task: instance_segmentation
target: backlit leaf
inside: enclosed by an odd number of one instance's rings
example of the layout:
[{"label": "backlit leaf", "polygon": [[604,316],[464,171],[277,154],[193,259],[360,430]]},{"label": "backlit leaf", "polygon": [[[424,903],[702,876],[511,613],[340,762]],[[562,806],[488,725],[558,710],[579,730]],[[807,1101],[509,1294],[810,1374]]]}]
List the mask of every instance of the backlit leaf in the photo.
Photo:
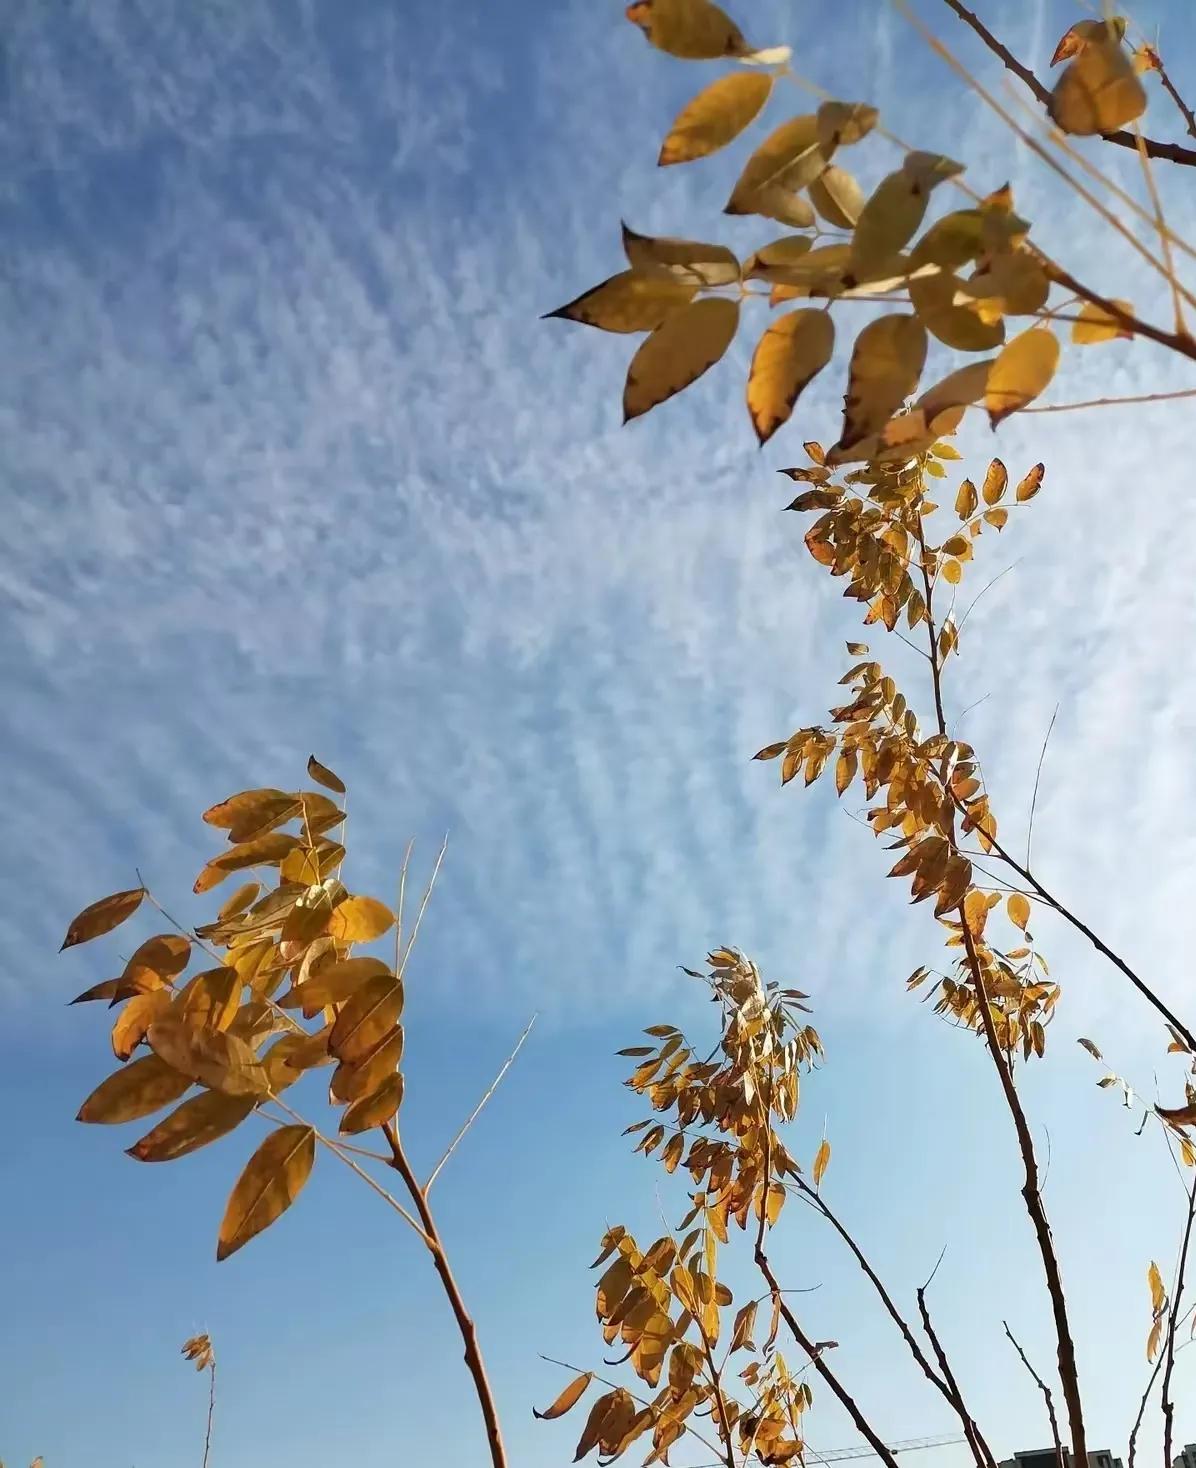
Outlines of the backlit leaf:
[{"label": "backlit leaf", "polygon": [[750,157],[733,190],[724,212],[732,215],[757,213],[756,196],[773,187],[795,192],[805,187],[821,174],[830,158],[832,149],[820,140],[818,120],[812,113],[793,118],[779,126]]},{"label": "backlit leaf", "polygon": [[145,1056],[121,1068],[98,1086],[85,1101],[77,1115],[77,1120],[87,1123],[114,1124],[145,1117],[180,1097],[191,1086],[190,1078],[176,1071],[155,1054]]},{"label": "backlit leaf", "polygon": [[292,851],[300,846],[299,838],[291,834],[275,832],[234,846],[228,851],[209,861],[202,870],[194,883],[193,890],[197,893],[203,893],[218,885],[230,873],[258,865],[277,865]]},{"label": "backlit leaf", "polygon": [[1018,484],[1015,495],[1017,502],[1021,503],[1032,499],[1039,491],[1044,475],[1045,469],[1043,463],[1037,463]]},{"label": "backlit leaf", "polygon": [[159,1162],[173,1160],[203,1147],[232,1131],[253,1110],[255,1102],[252,1097],[226,1095],[216,1091],[205,1091],[184,1102],[127,1151],[129,1156],[144,1162]]},{"label": "backlit leaf", "polygon": [[236,826],[261,822],[273,808],[294,802],[294,795],[269,787],[244,791],[230,797],[205,811],[202,818],[206,823],[225,829],[231,829]]},{"label": "backlit leaf", "polygon": [[635,0],[626,10],[627,18],[639,27],[652,45],[678,58],[699,60],[751,54],[754,49],[747,44],[737,25],[719,8],[708,0]]},{"label": "backlit leaf", "polygon": [[1008,475],[1006,467],[1000,459],[993,459],[988,467],[982,487],[982,494],[985,504],[992,505],[997,504],[1004,494],[1008,484]]},{"label": "backlit leaf", "polygon": [[313,780],[338,794],[346,794],[346,787],[339,777],[330,769],[317,760],[314,754],[309,757],[307,764],[307,773]]},{"label": "backlit leaf", "polygon": [[275,1094],[294,1083],[307,1070],[329,1063],[331,1059],[328,1050],[330,1026],[309,1034],[289,1032],[281,1036],[263,1055],[260,1063],[265,1074],[270,1091]]},{"label": "backlit leaf", "polygon": [[373,1048],[397,1023],[403,1007],[403,985],[393,974],[386,973],[367,980],[344,1005],[336,1019],[329,1041],[329,1051],[336,1059],[352,1064],[364,1059]]},{"label": "backlit leaf", "polygon": [[217,1251],[218,1261],[226,1258],[271,1224],[289,1208],[308,1179],[314,1162],[315,1134],[311,1127],[304,1125],[288,1125],[280,1128],[268,1136],[249,1161],[232,1191],[220,1229]]},{"label": "backlit leaf", "polygon": [[1163,1321],[1160,1319],[1155,1321],[1148,1337],[1146,1352],[1146,1358],[1148,1362],[1152,1362],[1158,1352],[1161,1341],[1162,1327]]},{"label": "backlit leaf", "polygon": [[677,238],[640,235],[623,222],[622,227],[623,248],[630,265],[638,273],[661,273],[683,284],[697,287],[733,284],[740,279],[740,267],[736,255],[726,246]]},{"label": "backlit leaf", "polygon": [[242,885],[233,894],[219,909],[218,915],[219,921],[225,921],[238,916],[246,910],[257,898],[261,890],[261,884],[255,881],[251,881]]},{"label": "backlit leaf", "polygon": [[326,932],[337,944],[346,943],[370,942],[384,934],[394,925],[395,919],[393,912],[383,902],[367,896],[350,896],[336,906],[327,922]]},{"label": "backlit leaf", "polygon": [[342,1102],[358,1100],[376,1090],[385,1077],[396,1070],[402,1057],[404,1046],[404,1033],[402,1027],[396,1025],[382,1036],[360,1060],[352,1064],[342,1062],[337,1068],[330,1083],[331,1096]]},{"label": "backlit leaf", "polygon": [[149,993],[135,995],[125,1004],[113,1026],[111,1033],[112,1048],[117,1058],[123,1061],[128,1059],[144,1038],[150,1024],[162,1016],[172,1003],[169,989],[162,988]]},{"label": "backlit leaf", "polygon": [[388,1121],[397,1113],[403,1097],[404,1079],[403,1074],[395,1072],[385,1078],[374,1092],[352,1103],[343,1114],[339,1128],[341,1134],[354,1134],[369,1130]]},{"label": "backlit leaf", "polygon": [[154,1053],[180,1074],[227,1095],[260,1097],[266,1094],[267,1084],[265,1075],[250,1047],[236,1037],[214,1029],[196,1028],[186,1019],[169,1016],[150,1025],[147,1038]]},{"label": "backlit leaf", "polygon": [[326,1006],[343,1003],[368,979],[392,973],[389,967],[380,959],[368,956],[351,958],[335,962],[313,974],[300,985],[291,989],[277,1000],[282,1008],[296,1008],[302,1005],[313,1013]]},{"label": "backlit leaf", "polygon": [[879,116],[876,108],[866,103],[847,103],[831,100],[821,104],[817,112],[818,134],[828,154],[838,146],[845,146],[858,142],[874,128]]},{"label": "backlit leaf", "polygon": [[955,371],[927,390],[917,401],[915,407],[922,412],[929,431],[936,433],[953,432],[961,420],[966,406],[983,400],[994,358],[972,363]]},{"label": "backlit leaf", "polygon": [[773,86],[773,75],[765,72],[739,72],[723,76],[705,88],[685,106],[674,121],[660,151],[658,162],[661,167],[690,161],[710,155],[730,142],[752,123],[767,101]]},{"label": "backlit leaf", "polygon": [[533,1407],[533,1416],[542,1420],[552,1420],[564,1415],[578,1402],[593,1381],[593,1373],[587,1372],[580,1375],[564,1389],[548,1408],[541,1412]]},{"label": "backlit leaf", "polygon": [[854,273],[871,270],[887,261],[904,247],[916,232],[925,214],[928,201],[928,190],[902,168],[882,180],[864,205],[857,222],[851,248],[851,266]]},{"label": "backlit leaf", "polygon": [[144,888],[140,888],[118,892],[89,905],[71,921],[60,949],[62,951],[110,932],[130,917],[139,907],[145,895]]},{"label": "backlit leaf", "polygon": [[829,311],[806,309],[789,313],[774,321],[763,334],[753,356],[747,384],[747,405],[759,442],[764,444],[790,416],[799,395],[830,359],[834,344],[834,327]]},{"label": "backlit leaf", "polygon": [[828,1139],[823,1138],[815,1156],[812,1168],[812,1176],[816,1187],[820,1186],[822,1180],[825,1175],[831,1156],[831,1146]]},{"label": "backlit leaf", "polygon": [[616,333],[635,333],[652,331],[692,301],[697,287],[662,273],[651,273],[629,270],[617,274],[547,315],[545,319],[568,319]]},{"label": "backlit leaf", "polygon": [[927,343],[925,329],[914,316],[893,314],[877,318],[863,328],[856,340],[849,369],[842,434],[837,449],[847,449],[881,428],[916,387],[924,364]]},{"label": "backlit leaf", "polygon": [[1151,1304],[1152,1312],[1156,1317],[1161,1314],[1166,1298],[1166,1291],[1158,1265],[1152,1261],[1148,1270],[1148,1284],[1151,1295]]},{"label": "backlit leaf", "polygon": [[625,422],[640,416],[685,388],[701,376],[722,357],[733,339],[739,320],[739,302],[721,298],[704,298],[693,303],[664,322],[641,344],[629,366],[623,401]]},{"label": "backlit leaf", "polygon": [[1012,339],[999,354],[990,370],[985,396],[985,404],[993,427],[1037,398],[1051,380],[1058,365],[1060,350],[1058,340],[1049,328],[1035,326]]},{"label": "backlit leaf", "polygon": [[[1072,324],[1071,339],[1074,344],[1091,344],[1116,339],[1131,339],[1133,334],[1119,319],[1103,307],[1086,301],[1078,311],[1078,319]],[[1133,315],[1133,305],[1127,301],[1114,299],[1114,303],[1128,314]]]},{"label": "backlit leaf", "polygon": [[840,229],[854,229],[865,204],[865,197],[858,183],[850,173],[833,165],[828,167],[807,187],[810,200],[818,215]]},{"label": "backlit leaf", "polygon": [[1108,38],[1087,44],[1065,69],[1052,92],[1048,108],[1051,118],[1066,133],[1088,136],[1124,128],[1143,114],[1147,104],[1146,93],[1129,57],[1118,41]]}]

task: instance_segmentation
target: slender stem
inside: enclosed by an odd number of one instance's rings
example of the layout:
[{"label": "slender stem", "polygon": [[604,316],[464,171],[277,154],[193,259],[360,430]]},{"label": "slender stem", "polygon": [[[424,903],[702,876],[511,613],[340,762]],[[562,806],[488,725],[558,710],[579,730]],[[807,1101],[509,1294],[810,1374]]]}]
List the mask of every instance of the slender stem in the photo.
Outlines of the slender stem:
[{"label": "slender stem", "polygon": [[202,1468],[208,1468],[213,1427],[216,1385],[216,1364],[215,1355],[213,1354],[209,1363],[210,1382],[209,1391],[209,1399],[202,1466]]},{"label": "slender stem", "polygon": [[1127,1468],[1135,1468],[1137,1444],[1137,1439],[1150,1395],[1164,1363],[1164,1356],[1160,1352],[1141,1399],[1135,1421],[1128,1439]]},{"label": "slender stem", "polygon": [[1066,1468],[1066,1459],[1060,1435],[1058,1422],[1052,1394],[1049,1387],[1032,1365],[1020,1344],[1014,1336],[1007,1322],[1002,1321],[1007,1336],[1027,1370],[1040,1389],[1044,1397],[1055,1449],[1058,1468]]},{"label": "slender stem", "polygon": [[1183,118],[1188,132],[1191,136],[1196,137],[1196,115],[1177,90],[1169,77],[1160,55],[1151,46],[1150,50],[1154,67],[1164,88],[1172,99]]},{"label": "slender stem", "polygon": [[498,1087],[507,1071],[513,1063],[531,1031],[537,1017],[534,1013],[514,1047],[488,1089],[457,1133],[434,1168],[423,1186],[424,1194],[429,1193],[434,1182],[460,1142],[473,1124]]},{"label": "slender stem", "polygon": [[[1006,68],[1024,83],[1044,107],[1049,105],[1051,94],[1030,69],[1019,62],[979,19],[958,0],[944,0],[949,8],[969,26]],[[1196,166],[1196,151],[1181,145],[1142,138],[1149,156],[1188,166]],[[1100,134],[1104,141],[1132,149],[1138,147],[1133,133],[1122,129]]]},{"label": "slender stem", "polygon": [[947,1355],[934,1329],[926,1302],[927,1285],[917,1289],[917,1299],[923,1328],[933,1348],[949,1390],[949,1399],[960,1418],[967,1441],[977,1462],[985,1468],[996,1468],[995,1459],[980,1433],[979,1427],[965,1406],[961,1391],[952,1371]]},{"label": "slender stem", "polygon": [[1153,223],[1159,238],[1160,249],[1166,268],[1172,296],[1174,319],[1174,329],[1177,335],[1188,335],[1184,318],[1179,281],[1176,275],[1170,235],[1165,219],[1161,200],[1143,137],[1136,124],[1133,130],[1140,162],[1153,210]]},{"label": "slender stem", "polygon": [[1166,1360],[1161,1389],[1161,1398],[1164,1421],[1163,1461],[1168,1468],[1172,1459],[1174,1405],[1170,1393],[1176,1349],[1176,1344],[1189,1250],[1196,1213],[1196,1180],[1194,1180],[1189,1195],[1189,1203],[1173,1293],[1165,1350]]},{"label": "slender stem", "polygon": [[484,1420],[493,1468],[508,1468],[508,1460],[502,1437],[497,1407],[480,1348],[476,1327],[466,1307],[453,1273],[425,1193],[421,1187],[408,1159],[394,1124],[389,1122],[381,1127],[391,1151],[391,1164],[402,1178],[421,1221],[423,1234],[462,1337],[465,1363],[472,1377]]},{"label": "slender stem", "polygon": [[[1009,1059],[1001,1047],[991,1012],[983,970],[962,902],[956,911],[976,995],[983,1034],[1012,1120],[1024,1171],[1022,1196],[1036,1236],[1054,1317],[1059,1368],[1070,1424],[1074,1462],[1087,1463],[1086,1438],[1074,1343],[1072,1338],[1058,1260],[1040,1190],[1037,1162],[1031,1131],[1014,1083]],[[933,586],[928,568],[924,534],[919,518],[916,533],[921,552],[926,621],[936,716],[939,734],[948,738],[943,702],[941,670],[934,617]],[[948,836],[954,846],[955,833],[953,816]]]},{"label": "slender stem", "polygon": [[1187,398],[1196,396],[1196,388],[1159,393],[1153,393],[1083,400],[1075,402],[1032,406],[1019,410],[1019,413],[1050,413],[1098,407],[1118,406]]}]

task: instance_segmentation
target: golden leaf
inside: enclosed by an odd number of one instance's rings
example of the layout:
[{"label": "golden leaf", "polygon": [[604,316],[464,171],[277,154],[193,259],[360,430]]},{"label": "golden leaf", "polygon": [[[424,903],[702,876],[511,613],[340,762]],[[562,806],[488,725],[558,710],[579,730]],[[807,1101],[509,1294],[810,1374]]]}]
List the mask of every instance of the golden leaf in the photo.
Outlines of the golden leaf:
[{"label": "golden leaf", "polygon": [[578,1402],[590,1385],[594,1375],[588,1371],[579,1376],[564,1389],[548,1408],[541,1412],[533,1407],[533,1416],[542,1420],[552,1420],[566,1414]]},{"label": "golden leaf", "polygon": [[250,881],[237,889],[233,894],[220,908],[218,914],[218,919],[223,922],[238,916],[246,910],[256,899],[261,890],[261,884],[255,881]]},{"label": "golden leaf", "polygon": [[227,1095],[263,1097],[267,1090],[266,1077],[251,1048],[243,1041],[222,1031],[195,1027],[186,1019],[169,1016],[151,1024],[147,1036],[149,1045],[157,1056],[181,1075]]},{"label": "golden leaf", "polygon": [[73,1004],[108,999],[116,1002],[118,987],[121,981],[117,979],[109,979],[95,984],[77,996],[69,1003]]},{"label": "golden leaf", "polygon": [[1150,1332],[1146,1348],[1146,1358],[1149,1363],[1153,1360],[1158,1351],[1161,1339],[1162,1319],[1155,1321]]},{"label": "golden leaf", "polygon": [[343,1114],[339,1127],[341,1134],[354,1134],[369,1130],[390,1120],[396,1113],[401,1105],[404,1089],[404,1077],[398,1072],[388,1075],[374,1092],[352,1103]]},{"label": "golden leaf", "polygon": [[976,889],[972,889],[966,894],[963,905],[964,917],[969,931],[974,938],[980,938],[984,931],[988,910],[988,903],[986,894]]},{"label": "golden leaf", "polygon": [[756,251],[746,259],[743,265],[744,279],[785,280],[790,267],[799,266],[812,249],[812,240],[808,235],[792,234],[778,239]]},{"label": "golden leaf", "polygon": [[848,374],[843,431],[836,449],[846,450],[881,428],[917,385],[926,355],[926,331],[919,321],[911,315],[892,314],[877,318],[864,327],[855,342]]},{"label": "golden leaf", "polygon": [[1004,494],[1008,484],[1008,473],[1006,467],[1000,459],[994,459],[990,463],[983,482],[982,491],[984,502],[988,505],[993,505],[999,502]]},{"label": "golden leaf", "polygon": [[126,1061],[144,1038],[149,1026],[169,1008],[172,1001],[170,991],[162,987],[149,993],[134,995],[124,1007],[114,1024],[111,1033],[112,1048],[117,1058]]},{"label": "golden leaf", "polygon": [[758,1306],[758,1300],[751,1300],[738,1311],[734,1319],[732,1336],[729,1348],[730,1353],[745,1346],[751,1348]]},{"label": "golden leaf", "polygon": [[382,1038],[395,1026],[403,1008],[403,985],[393,974],[386,973],[367,980],[343,1006],[333,1026],[328,1047],[331,1054],[339,1060],[352,1064],[362,1061]]},{"label": "golden leaf", "polygon": [[307,765],[307,773],[313,780],[338,794],[342,795],[346,794],[346,787],[339,777],[330,769],[317,760],[313,753],[309,758]]},{"label": "golden leaf", "polygon": [[614,276],[546,315],[544,319],[567,319],[615,333],[637,333],[655,330],[673,314],[685,308],[693,299],[697,287],[659,272],[652,273],[628,270]]},{"label": "golden leaf", "polygon": [[1045,471],[1044,464],[1040,462],[1033,467],[1018,484],[1016,491],[1016,500],[1020,503],[1031,499],[1039,492]]},{"label": "golden leaf", "polygon": [[834,326],[829,311],[806,309],[786,314],[771,324],[763,334],[753,356],[747,383],[747,406],[761,446],[787,421],[800,394],[831,358],[834,342]]},{"label": "golden leaf", "polygon": [[1082,20],[1072,25],[1061,38],[1051,58],[1051,66],[1078,54],[1092,41],[1111,41],[1120,42],[1125,33],[1126,23],[1123,17],[1114,17],[1111,22],[1100,20]]},{"label": "golden leaf", "polygon": [[142,1118],[175,1100],[190,1087],[190,1078],[174,1070],[156,1055],[148,1055],[127,1065],[110,1076],[96,1088],[84,1102],[77,1115],[77,1120],[87,1123],[113,1124]]},{"label": "golden leaf", "polygon": [[817,115],[819,136],[829,155],[838,146],[849,145],[859,141],[871,131],[877,122],[879,114],[876,108],[864,103],[847,103],[831,100],[820,104]]},{"label": "golden leaf", "polygon": [[831,1146],[828,1139],[823,1138],[817,1151],[813,1163],[812,1172],[815,1188],[819,1187],[828,1167],[831,1155]]},{"label": "golden leaf", "polygon": [[193,977],[175,997],[173,1008],[174,1017],[185,1020],[194,1029],[226,1030],[237,1013],[243,980],[235,970],[222,966]]},{"label": "golden leaf", "polygon": [[985,404],[994,428],[1008,416],[1024,407],[1040,395],[1052,378],[1058,365],[1060,350],[1058,341],[1049,327],[1034,326],[1022,333],[1007,344],[992,365],[985,394]]},{"label": "golden leaf", "polygon": [[705,88],[686,105],[675,119],[661,148],[658,161],[661,167],[695,160],[709,155],[725,146],[751,124],[767,102],[773,86],[773,75],[762,72],[739,72],[722,77]]},{"label": "golden leaf", "polygon": [[865,195],[852,174],[834,166],[829,166],[807,187],[810,200],[818,215],[840,229],[854,229],[865,205]]},{"label": "golden leaf", "polygon": [[382,902],[367,896],[349,896],[335,908],[327,922],[326,931],[338,944],[365,942],[370,942],[384,934],[394,925],[395,919],[393,912]]},{"label": "golden leaf", "polygon": [[1146,93],[1130,59],[1117,40],[1108,38],[1089,42],[1067,66],[1052,92],[1048,110],[1053,121],[1066,133],[1088,136],[1124,128],[1143,114],[1147,104]]},{"label": "golden leaf", "polygon": [[1151,1303],[1152,1313],[1157,1317],[1162,1313],[1166,1299],[1166,1292],[1160,1271],[1157,1264],[1152,1261],[1148,1271],[1148,1283],[1151,1294]]},{"label": "golden leaf", "polygon": [[995,358],[969,364],[953,372],[925,392],[917,401],[915,409],[921,411],[931,432],[953,432],[961,420],[966,407],[983,399],[987,388],[988,377]]},{"label": "golden leaf", "polygon": [[202,818],[206,823],[222,828],[228,829],[249,824],[256,824],[267,818],[269,812],[276,807],[294,803],[294,795],[274,788],[261,788],[242,792],[230,797],[205,811]]},{"label": "golden leaf", "polygon": [[668,237],[653,237],[638,234],[623,222],[622,233],[624,251],[633,271],[642,274],[661,273],[687,285],[712,287],[733,284],[740,279],[740,267],[736,255],[726,246]]},{"label": "golden leaf", "polygon": [[835,778],[836,791],[840,796],[846,791],[855,775],[857,767],[857,753],[855,749],[850,747],[841,749],[836,765]]},{"label": "golden leaf", "polygon": [[[1090,302],[1084,302],[1078,314],[1078,319],[1072,324],[1071,339],[1074,344],[1091,344],[1116,339],[1132,339],[1133,333],[1118,318],[1102,307]],[[1133,315],[1133,307],[1130,302],[1113,298],[1113,302],[1128,314]]]},{"label": "golden leaf", "polygon": [[624,423],[640,416],[684,389],[701,376],[722,357],[733,339],[739,320],[739,302],[720,298],[704,298],[693,303],[664,322],[640,345],[629,367],[623,398]]},{"label": "golden leaf", "polygon": [[314,1162],[315,1136],[313,1129],[305,1125],[282,1126],[267,1137],[248,1162],[231,1193],[220,1228],[217,1250],[218,1261],[226,1258],[271,1224],[289,1208],[308,1179]]},{"label": "golden leaf", "polygon": [[928,200],[927,190],[903,168],[884,178],[864,205],[857,222],[851,248],[851,269],[856,274],[876,269],[901,250],[917,230],[925,214]]},{"label": "golden leaf", "polygon": [[112,931],[136,911],[145,895],[145,888],[139,888],[115,893],[89,905],[72,920],[59,951],[72,947]]},{"label": "golden leaf", "polygon": [[277,1093],[297,1081],[302,1073],[309,1069],[330,1063],[332,1057],[328,1054],[329,1026],[310,1034],[288,1033],[281,1036],[262,1057],[261,1062],[271,1093]]},{"label": "golden leaf", "polygon": [[978,307],[959,303],[957,297],[962,285],[952,272],[944,271],[909,281],[910,300],[919,318],[937,339],[956,350],[985,351],[1000,345],[1005,340],[1005,325],[1003,319],[984,320]]},{"label": "golden leaf", "polygon": [[983,518],[985,522],[993,526],[999,531],[1003,529],[1008,520],[1008,511],[1002,508],[985,511]]},{"label": "golden leaf", "polygon": [[356,957],[335,962],[322,969],[280,997],[278,1004],[284,1008],[296,1008],[303,1005],[313,1013],[326,1006],[343,1003],[368,979],[381,975],[390,975],[391,971],[383,961],[374,957]]},{"label": "golden leaf", "polygon": [[678,58],[699,60],[746,56],[753,52],[736,24],[720,9],[708,0],[635,0],[626,10],[626,18],[638,26],[652,45]]},{"label": "golden leaf", "polygon": [[764,190],[776,188],[794,192],[805,187],[821,174],[833,151],[820,141],[818,119],[812,113],[793,118],[779,126],[750,157],[733,190],[724,212],[734,215],[758,213],[757,198]]},{"label": "golden leaf", "polygon": [[170,1161],[203,1147],[232,1131],[255,1108],[255,1100],[248,1096],[229,1096],[216,1091],[206,1091],[184,1102],[127,1151],[128,1155],[142,1162]]},{"label": "golden leaf", "polygon": [[962,287],[964,293],[980,302],[984,319],[998,319],[1001,314],[1033,314],[1044,305],[1049,294],[1050,283],[1041,265],[1031,254],[1019,251],[1002,255],[990,256]]},{"label": "golden leaf", "polygon": [[978,501],[976,487],[970,479],[964,479],[960,485],[955,504],[955,510],[960,520],[966,520],[972,516],[978,507]]},{"label": "golden leaf", "polygon": [[275,832],[234,846],[228,851],[208,862],[197,877],[193,887],[194,892],[203,893],[218,885],[229,873],[258,865],[277,865],[292,851],[300,846],[299,838],[291,834]]}]

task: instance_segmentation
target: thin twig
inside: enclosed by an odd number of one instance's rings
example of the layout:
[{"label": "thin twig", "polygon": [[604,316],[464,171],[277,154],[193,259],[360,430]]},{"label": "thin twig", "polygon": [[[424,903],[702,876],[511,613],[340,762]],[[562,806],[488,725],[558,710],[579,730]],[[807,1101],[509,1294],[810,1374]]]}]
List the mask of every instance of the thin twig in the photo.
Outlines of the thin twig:
[{"label": "thin twig", "polygon": [[1157,393],[1153,393],[1081,400],[1076,402],[1030,406],[1023,409],[1018,409],[1019,413],[1051,413],[1091,408],[1127,405],[1196,397],[1196,388]]},{"label": "thin twig", "polygon": [[1160,248],[1167,271],[1173,306],[1174,328],[1177,335],[1187,335],[1187,330],[1183,313],[1180,285],[1176,274],[1170,234],[1165,221],[1161,200],[1151,165],[1140,130],[1135,123],[1133,130],[1139,158],[1153,209],[1153,223],[1160,242]]},{"label": "thin twig", "polygon": [[949,1399],[960,1418],[967,1441],[978,1464],[984,1464],[988,1468],[996,1468],[996,1462],[975,1421],[966,1408],[961,1391],[952,1371],[947,1355],[934,1329],[926,1302],[927,1285],[919,1288],[916,1293],[923,1328],[931,1344],[950,1392]]},{"label": "thin twig", "polygon": [[1172,1462],[1174,1405],[1170,1393],[1176,1350],[1176,1344],[1189,1250],[1196,1216],[1196,1180],[1194,1180],[1189,1195],[1188,1211],[1176,1273],[1165,1349],[1166,1361],[1161,1388],[1161,1402],[1164,1422],[1163,1460],[1168,1465]]},{"label": "thin twig", "polygon": [[[546,1356],[541,1353],[539,1359],[573,1373],[577,1375],[588,1374],[596,1381],[615,1390],[623,1389],[616,1383],[592,1371],[588,1371],[570,1363]],[[692,1427],[688,1421],[682,1424],[684,1431],[713,1452],[719,1453],[720,1449],[709,1439]],[[629,1390],[628,1395],[641,1406],[650,1407],[651,1403]]]},{"label": "thin twig", "polygon": [[1041,1391],[1044,1397],[1055,1448],[1058,1468],[1066,1468],[1066,1459],[1060,1435],[1052,1394],[1049,1387],[1032,1365],[1020,1344],[1014,1336],[1006,1320],[1002,1322],[1007,1336],[1027,1370]]},{"label": "thin twig", "polygon": [[1154,47],[1149,48],[1154,69],[1157,73],[1162,85],[1172,99],[1183,118],[1188,132],[1191,136],[1196,137],[1196,115],[1177,90],[1169,77],[1161,57]]},{"label": "thin twig", "polygon": [[420,926],[434,888],[447,847],[447,834],[443,841],[435,862],[432,873],[423,894],[410,938],[407,943],[397,970],[397,976],[401,979],[404,975],[406,967],[418,936]]},{"label": "thin twig", "polygon": [[400,971],[402,939],[404,916],[406,881],[414,842],[411,838],[406,846],[399,877],[395,933],[395,949],[394,970],[397,975]]},{"label": "thin twig", "polygon": [[1139,1404],[1137,1415],[1128,1440],[1127,1468],[1135,1468],[1137,1443],[1137,1439],[1144,1417],[1149,1398],[1164,1363],[1164,1357],[1161,1352],[1156,1361]]},{"label": "thin twig", "polygon": [[1004,576],[1016,568],[1022,559],[1020,557],[995,576],[983,587],[970,604],[957,625],[957,631],[961,633],[964,625],[980,599]]},{"label": "thin twig", "polygon": [[1026,867],[1030,866],[1033,826],[1041,776],[1046,752],[1059,710],[1060,705],[1056,704],[1043,741],[1037,765],[1028,820],[1026,851]]},{"label": "thin twig", "polygon": [[513,1063],[534,1025],[537,1015],[533,1014],[512,1051],[505,1061],[488,1089],[450,1143],[424,1184],[423,1189],[425,1195],[430,1192],[432,1185],[458,1145],[495,1092],[510,1067]]},{"label": "thin twig", "polygon": [[208,1409],[205,1436],[202,1468],[208,1468],[213,1427],[216,1385],[216,1358],[212,1351],[209,1363],[210,1380]]},{"label": "thin twig", "polygon": [[[1045,107],[1049,106],[1051,94],[1030,69],[1018,61],[1011,53],[960,0],[944,0],[949,8],[970,27],[1007,69],[1019,78]],[[1161,142],[1144,137],[1144,143],[1150,156],[1188,166],[1196,166],[1196,151],[1178,144]],[[1104,141],[1132,149],[1137,148],[1133,134],[1122,129],[1100,134]]]}]

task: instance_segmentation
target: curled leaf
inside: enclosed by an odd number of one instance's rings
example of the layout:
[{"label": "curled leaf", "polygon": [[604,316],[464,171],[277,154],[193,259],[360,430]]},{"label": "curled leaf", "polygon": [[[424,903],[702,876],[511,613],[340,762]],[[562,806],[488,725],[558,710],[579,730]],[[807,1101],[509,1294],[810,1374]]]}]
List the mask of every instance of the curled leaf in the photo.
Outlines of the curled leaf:
[{"label": "curled leaf", "polygon": [[552,1420],[564,1415],[579,1401],[593,1380],[593,1373],[587,1372],[580,1375],[563,1390],[548,1408],[541,1412],[533,1407],[533,1416],[542,1420]]}]

